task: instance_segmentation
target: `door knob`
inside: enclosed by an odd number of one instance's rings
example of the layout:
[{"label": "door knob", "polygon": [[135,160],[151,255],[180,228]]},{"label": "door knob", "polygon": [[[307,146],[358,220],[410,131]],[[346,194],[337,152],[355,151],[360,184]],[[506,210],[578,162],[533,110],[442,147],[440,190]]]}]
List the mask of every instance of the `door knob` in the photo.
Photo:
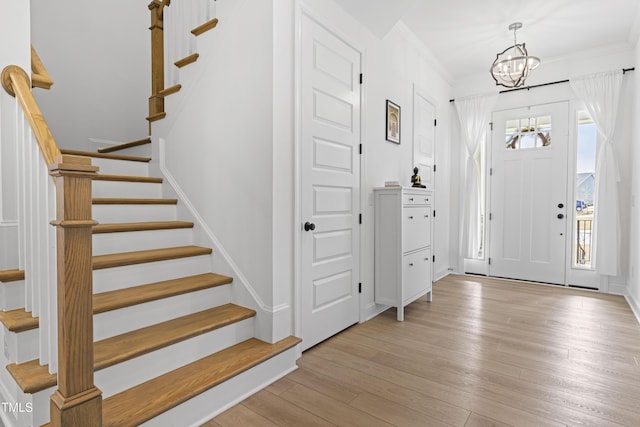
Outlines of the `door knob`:
[{"label": "door knob", "polygon": [[557,205],[559,209],[560,207],[560,209],[564,208],[564,204],[561,203]]},{"label": "door knob", "polygon": [[315,225],[314,223],[306,222],[304,225],[304,230],[307,231],[311,231],[315,230]]},{"label": "door knob", "polygon": [[564,218],[564,214],[561,213],[557,215],[558,220],[559,219],[563,219]]}]

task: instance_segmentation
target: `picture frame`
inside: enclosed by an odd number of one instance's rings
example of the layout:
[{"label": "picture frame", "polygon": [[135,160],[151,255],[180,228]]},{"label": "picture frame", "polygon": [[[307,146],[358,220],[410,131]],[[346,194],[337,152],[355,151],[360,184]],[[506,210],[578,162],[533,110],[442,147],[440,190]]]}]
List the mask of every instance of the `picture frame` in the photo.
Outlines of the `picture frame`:
[{"label": "picture frame", "polygon": [[401,112],[401,107],[390,100],[386,100],[386,140],[393,143],[400,144],[401,142],[400,136]]}]

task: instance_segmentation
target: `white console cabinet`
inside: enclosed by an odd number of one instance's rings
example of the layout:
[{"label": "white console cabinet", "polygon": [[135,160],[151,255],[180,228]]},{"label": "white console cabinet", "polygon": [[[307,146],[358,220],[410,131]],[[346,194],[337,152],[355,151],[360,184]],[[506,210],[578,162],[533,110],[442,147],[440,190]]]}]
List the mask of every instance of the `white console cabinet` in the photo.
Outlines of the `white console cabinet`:
[{"label": "white console cabinet", "polygon": [[432,301],[432,254],[431,250],[432,212],[432,190],[418,188],[396,188],[374,188],[375,218],[375,303],[397,307],[397,320],[404,321],[404,306],[427,294],[427,301]]}]

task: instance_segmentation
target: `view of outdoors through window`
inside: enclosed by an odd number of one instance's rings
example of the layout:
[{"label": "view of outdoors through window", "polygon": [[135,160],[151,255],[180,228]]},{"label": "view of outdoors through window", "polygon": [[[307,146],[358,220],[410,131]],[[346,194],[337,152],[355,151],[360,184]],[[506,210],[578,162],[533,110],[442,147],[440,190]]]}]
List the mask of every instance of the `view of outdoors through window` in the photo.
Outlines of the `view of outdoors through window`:
[{"label": "view of outdoors through window", "polygon": [[525,149],[546,147],[551,144],[551,116],[542,116],[538,117],[533,117],[511,120],[506,121],[506,149]]},{"label": "view of outdoors through window", "polygon": [[576,222],[574,228],[574,261],[576,266],[591,267],[593,217],[594,211],[594,200],[597,132],[594,122],[586,111],[579,111],[578,115],[577,128],[577,143],[575,195]]}]

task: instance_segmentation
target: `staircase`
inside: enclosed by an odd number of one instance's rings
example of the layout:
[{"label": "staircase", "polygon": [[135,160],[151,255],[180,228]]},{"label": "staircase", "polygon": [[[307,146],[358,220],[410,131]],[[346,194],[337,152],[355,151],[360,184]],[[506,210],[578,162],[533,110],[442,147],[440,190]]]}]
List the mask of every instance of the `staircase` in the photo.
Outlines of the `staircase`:
[{"label": "staircase", "polygon": [[[93,229],[93,260],[94,383],[103,393],[103,426],[177,426],[198,425],[291,370],[295,367],[297,338],[289,337],[272,344],[254,338],[255,311],[231,303],[232,277],[215,273],[211,248],[196,245],[194,222],[178,218],[178,200],[162,198],[162,178],[148,177],[149,157],[61,150],[65,154],[92,157],[93,164],[101,168],[93,183],[93,217],[98,223]],[[5,398],[18,404],[18,410],[8,413],[7,426],[43,425],[49,421],[49,399],[56,389],[57,376],[39,361],[38,320],[24,309],[24,271],[0,271],[1,321],[4,326],[4,353],[1,357],[6,369],[0,369],[1,391]]]}]

